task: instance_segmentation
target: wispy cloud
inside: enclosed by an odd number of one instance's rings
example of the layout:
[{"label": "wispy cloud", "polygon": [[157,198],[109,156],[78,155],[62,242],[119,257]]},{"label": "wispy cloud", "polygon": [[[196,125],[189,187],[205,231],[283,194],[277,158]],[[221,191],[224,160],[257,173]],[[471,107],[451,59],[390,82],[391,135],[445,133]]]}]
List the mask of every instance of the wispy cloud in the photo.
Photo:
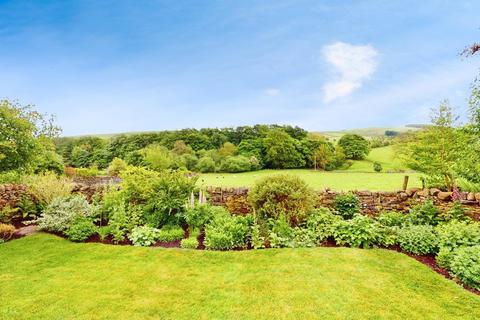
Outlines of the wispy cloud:
[{"label": "wispy cloud", "polygon": [[336,74],[335,78],[325,84],[323,88],[324,102],[328,103],[332,101],[349,95],[355,90],[361,87],[364,80],[368,79],[375,71],[377,67],[377,60],[378,52],[371,45],[354,45],[342,42],[336,42],[326,46],[322,50],[326,60],[334,69]]}]

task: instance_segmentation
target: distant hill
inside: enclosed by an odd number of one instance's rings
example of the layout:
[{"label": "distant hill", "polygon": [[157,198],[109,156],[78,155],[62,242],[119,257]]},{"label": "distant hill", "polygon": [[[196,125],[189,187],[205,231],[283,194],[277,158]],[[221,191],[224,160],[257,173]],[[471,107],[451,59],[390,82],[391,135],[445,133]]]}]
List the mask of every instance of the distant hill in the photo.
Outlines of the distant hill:
[{"label": "distant hill", "polygon": [[418,130],[424,126],[422,125],[408,125],[410,126],[398,127],[374,127],[368,128],[348,129],[337,131],[325,131],[317,132],[332,140],[336,140],[340,138],[343,134],[357,134],[362,136],[366,138],[373,138],[385,136],[385,131],[395,131],[400,133],[404,133],[410,131],[414,131]]},{"label": "distant hill", "polygon": [[[336,131],[319,131],[314,133],[319,133],[332,140],[336,140],[343,135],[348,133],[361,135],[366,138],[370,138],[379,137],[385,136],[385,131],[394,131],[402,133],[410,131],[415,131],[425,127],[425,125],[419,124],[411,124],[401,127],[374,127],[366,128],[348,129]],[[150,133],[161,132],[160,130],[158,131],[149,131],[127,132],[118,133],[102,134],[87,134],[72,136],[65,136],[65,138],[77,138],[90,136],[103,138],[108,139],[120,135],[130,135],[135,134]]]}]

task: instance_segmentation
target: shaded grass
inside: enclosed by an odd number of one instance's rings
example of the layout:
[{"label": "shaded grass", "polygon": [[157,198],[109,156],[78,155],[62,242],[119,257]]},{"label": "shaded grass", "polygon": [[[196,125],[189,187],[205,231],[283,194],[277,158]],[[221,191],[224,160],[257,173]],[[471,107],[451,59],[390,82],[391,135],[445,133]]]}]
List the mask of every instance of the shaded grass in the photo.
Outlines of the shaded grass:
[{"label": "shaded grass", "polygon": [[214,252],[172,249],[159,249],[112,246],[97,244],[75,244],[51,235],[38,234],[0,245],[0,319],[299,319],[325,318],[332,319],[473,319],[480,317],[480,297],[466,291],[453,282],[444,278],[418,262],[402,254],[381,249],[367,250],[343,248],[287,249],[232,252]]}]

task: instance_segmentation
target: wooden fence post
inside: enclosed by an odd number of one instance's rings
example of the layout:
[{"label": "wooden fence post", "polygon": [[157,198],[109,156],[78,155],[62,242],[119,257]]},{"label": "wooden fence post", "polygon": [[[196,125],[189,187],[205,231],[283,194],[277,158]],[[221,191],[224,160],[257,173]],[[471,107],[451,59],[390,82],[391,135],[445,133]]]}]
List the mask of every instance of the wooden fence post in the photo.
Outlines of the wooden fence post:
[{"label": "wooden fence post", "polygon": [[408,186],[409,176],[407,175],[405,177],[404,175],[403,187],[404,192],[406,190]]}]

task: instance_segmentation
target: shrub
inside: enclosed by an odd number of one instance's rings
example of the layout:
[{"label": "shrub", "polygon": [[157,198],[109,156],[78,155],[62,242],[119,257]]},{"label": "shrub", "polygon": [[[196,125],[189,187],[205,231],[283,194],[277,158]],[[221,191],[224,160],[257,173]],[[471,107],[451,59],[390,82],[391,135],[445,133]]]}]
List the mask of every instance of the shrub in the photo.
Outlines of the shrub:
[{"label": "shrub", "polygon": [[353,217],[353,216],[360,211],[360,203],[358,197],[352,193],[348,193],[344,194],[340,194],[336,196],[334,200],[333,205],[336,211],[345,219],[349,219]]},{"label": "shrub", "polygon": [[97,228],[93,222],[89,218],[81,217],[83,218],[78,218],[74,220],[74,221],[65,232],[65,234],[70,241],[79,242],[87,240],[91,236],[97,232]]},{"label": "shrub", "polygon": [[220,171],[223,172],[227,172],[234,173],[241,172],[250,171],[252,166],[249,158],[248,158],[244,156],[240,155],[238,156],[231,156],[226,158],[222,163],[220,167]]},{"label": "shrub", "polygon": [[366,139],[359,135],[355,134],[345,134],[339,139],[338,144],[343,150],[345,154],[347,159],[360,160],[364,159],[368,155],[369,151],[369,143]]},{"label": "shrub", "polygon": [[68,197],[71,193],[73,188],[73,184],[71,180],[65,177],[60,177],[51,172],[46,173],[32,176],[25,177],[24,182],[27,186],[28,190],[35,198],[38,202],[41,207],[45,207],[49,205],[54,199],[59,198],[63,198]]},{"label": "shrub", "polygon": [[244,217],[241,216],[217,215],[212,221],[205,226],[205,248],[212,250],[227,250],[241,247],[245,247],[247,237],[249,230],[248,220]]},{"label": "shrub", "polygon": [[437,255],[436,256],[436,261],[439,266],[450,270],[450,264],[453,258],[454,254],[452,249],[447,247],[440,247],[440,249]]},{"label": "shrub", "polygon": [[35,202],[33,200],[31,196],[27,194],[23,194],[20,199],[16,204],[16,206],[18,209],[20,213],[20,215],[23,220],[36,218],[37,217],[39,213],[39,209]]},{"label": "shrub", "polygon": [[13,208],[9,205],[7,205],[0,209],[0,223],[3,223],[8,224],[12,222],[12,220],[16,218],[19,214],[19,208]]},{"label": "shrub", "polygon": [[269,238],[270,247],[274,248],[289,247],[294,247],[295,230],[290,226],[286,217],[282,215],[277,219],[270,218],[268,222],[269,222],[269,234],[268,238]]},{"label": "shrub", "polygon": [[140,226],[138,227],[134,227],[128,237],[132,242],[135,246],[145,246],[147,247],[153,245],[157,240],[159,236],[159,231],[158,229],[146,226]]},{"label": "shrub", "polygon": [[123,160],[117,157],[113,159],[107,169],[107,171],[108,175],[113,176],[119,176],[119,174],[127,168],[127,163]]},{"label": "shrub", "polygon": [[186,249],[195,249],[198,247],[199,243],[196,237],[188,237],[190,238],[182,239],[180,244],[181,248]]},{"label": "shrub", "polygon": [[480,290],[480,245],[469,247],[463,247],[455,250],[454,255],[451,261],[450,266],[452,274],[466,284],[476,289]]},{"label": "shrub", "polygon": [[197,164],[196,166],[196,170],[202,173],[204,173],[215,172],[216,166],[215,167],[215,162],[212,158],[208,156],[204,156],[199,159]]},{"label": "shrub", "polygon": [[296,227],[294,228],[293,241],[293,247],[298,248],[308,248],[315,247],[317,243],[317,239],[316,235],[312,230],[303,228]]},{"label": "shrub", "polygon": [[382,226],[389,227],[402,227],[406,222],[406,215],[402,213],[393,211],[389,211],[391,212],[382,212],[378,217],[377,215],[376,219]]},{"label": "shrub", "polygon": [[10,184],[8,183],[16,184],[21,183],[23,179],[23,177],[22,173],[18,171],[13,170],[11,171],[0,172],[0,184]]},{"label": "shrub", "polygon": [[175,226],[164,226],[159,232],[158,237],[158,241],[165,242],[170,242],[180,240],[184,237],[185,233],[183,229],[181,227]]},{"label": "shrub", "polygon": [[334,237],[336,242],[341,245],[345,245],[346,244],[352,247],[357,247],[368,248],[374,245],[377,241],[379,237],[379,231],[375,221],[363,215],[357,214],[350,220],[343,220],[336,223],[334,231]]},{"label": "shrub", "polygon": [[47,206],[39,218],[34,220],[41,229],[56,232],[63,232],[69,229],[70,227],[77,218],[88,217],[92,215],[92,209],[84,196],[76,195],[66,198],[57,198],[51,202],[51,204]]},{"label": "shrub", "polygon": [[416,206],[410,209],[407,220],[410,223],[416,225],[433,225],[433,226],[437,224],[439,219],[439,212],[438,208],[436,208],[431,200],[428,200],[423,203]]},{"label": "shrub", "polygon": [[308,229],[312,231],[315,235],[315,239],[317,244],[321,243],[330,237],[333,237],[334,233],[334,226],[342,219],[337,215],[333,214],[328,208],[320,208],[312,211],[307,220],[306,224]]},{"label": "shrub", "polygon": [[93,166],[95,167],[85,168],[76,168],[76,176],[81,177],[87,178],[90,177],[96,177],[100,175],[100,172],[98,168],[98,167]]},{"label": "shrub", "polygon": [[385,247],[393,246],[394,245],[398,244],[398,234],[400,230],[400,227],[394,226],[384,226],[380,225],[378,231],[378,237],[377,241],[378,245]]},{"label": "shrub", "polygon": [[167,224],[177,224],[179,218],[186,209],[186,205],[195,186],[196,181],[196,177],[188,177],[183,171],[168,171],[156,172],[141,168],[132,167],[122,172],[122,188],[120,191],[126,204],[135,205],[136,208],[139,204],[142,211],[142,218],[149,226],[158,228]]},{"label": "shrub", "polygon": [[467,215],[466,214],[466,210],[459,201],[455,201],[453,205],[450,209],[445,212],[440,213],[440,218],[445,221],[450,221],[454,220],[461,221],[469,221],[472,219]]},{"label": "shrub", "polygon": [[433,253],[437,250],[438,241],[433,227],[428,225],[411,225],[400,229],[398,236],[398,241],[402,249],[406,251],[411,253],[423,255],[426,254]]},{"label": "shrub", "polygon": [[15,231],[15,227],[13,225],[0,223],[0,240],[8,241],[13,235]]},{"label": "shrub", "polygon": [[252,248],[255,249],[260,249],[265,248],[265,236],[262,235],[262,231],[260,225],[255,221],[250,230],[250,243]]},{"label": "shrub", "polygon": [[314,191],[307,186],[306,182],[297,177],[290,175],[275,175],[263,179],[256,183],[249,194],[249,198],[253,206],[259,214],[267,218],[272,218],[277,219],[282,215],[286,217],[291,225],[297,225],[304,221],[312,210],[314,206],[316,195]]},{"label": "shrub", "polygon": [[378,162],[374,162],[373,164],[373,168],[375,172],[381,172],[383,170],[382,165]]},{"label": "shrub", "polygon": [[475,223],[459,222],[454,220],[448,223],[438,225],[435,230],[438,236],[439,247],[444,248],[455,249],[462,246],[471,246],[480,244],[480,223]]},{"label": "shrub", "polygon": [[195,208],[190,208],[185,211],[182,216],[189,227],[194,228],[200,228],[213,219],[214,216],[221,214],[228,214],[225,208],[218,206],[213,206],[209,204],[201,204],[194,207]]}]

